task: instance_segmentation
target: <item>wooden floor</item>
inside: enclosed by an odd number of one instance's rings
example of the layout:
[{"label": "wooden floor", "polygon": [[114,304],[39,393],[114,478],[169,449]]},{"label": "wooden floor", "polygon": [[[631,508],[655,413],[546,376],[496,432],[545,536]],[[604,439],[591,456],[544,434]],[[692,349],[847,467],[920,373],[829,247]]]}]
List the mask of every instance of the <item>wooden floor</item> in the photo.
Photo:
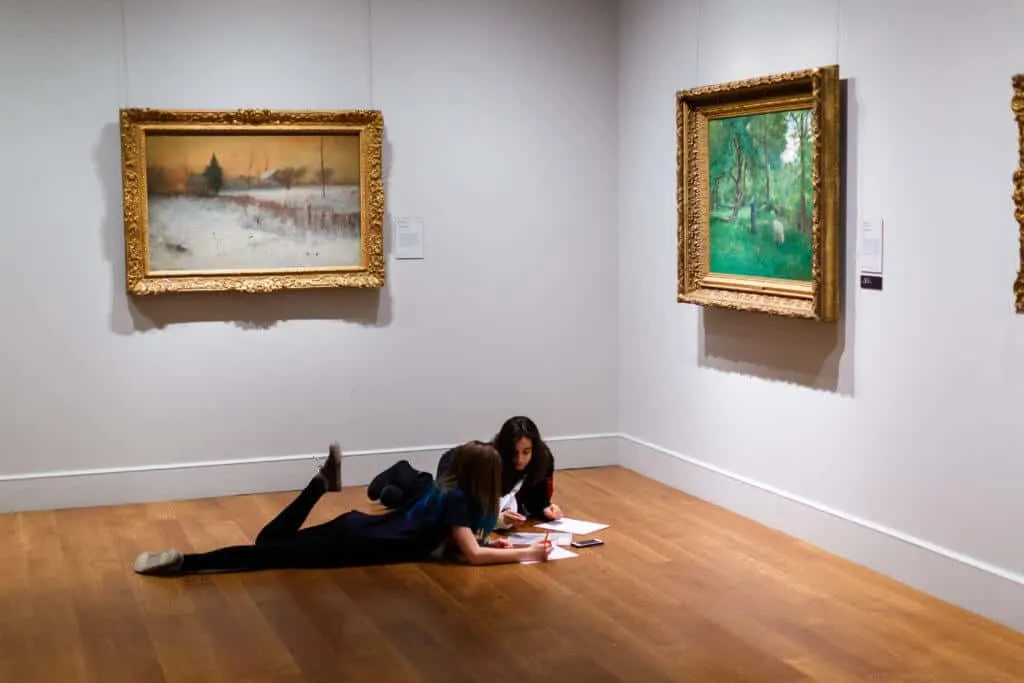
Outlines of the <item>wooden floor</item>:
[{"label": "wooden floor", "polygon": [[[603,547],[583,550],[578,558],[544,564],[485,567],[415,565],[323,571],[288,571],[162,579],[136,576],[129,565],[138,551],[167,547],[202,550],[248,541],[292,496],[273,494],[189,502],[5,515],[0,522],[0,681],[14,683],[132,682],[254,683],[432,681],[600,683],[604,681],[787,682],[1024,681],[1024,637],[732,514],[620,468],[559,472],[557,500],[568,515],[609,522]],[[362,487],[326,496],[310,520],[316,523],[352,507],[369,509]]]}]

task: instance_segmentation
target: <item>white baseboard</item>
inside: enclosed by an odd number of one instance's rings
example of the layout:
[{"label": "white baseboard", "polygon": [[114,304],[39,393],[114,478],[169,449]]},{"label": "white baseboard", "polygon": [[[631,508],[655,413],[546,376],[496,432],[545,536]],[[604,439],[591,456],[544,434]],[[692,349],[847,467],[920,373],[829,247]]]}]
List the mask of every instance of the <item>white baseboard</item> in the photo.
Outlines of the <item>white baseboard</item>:
[{"label": "white baseboard", "polygon": [[[314,454],[145,466],[6,475],[0,475],[0,512],[97,506],[198,498],[301,489],[315,470],[316,463],[325,453]],[[345,485],[366,485],[378,473],[398,460],[407,459],[416,467],[433,473],[440,455],[451,445],[424,446],[344,452],[342,474]],[[618,454],[618,434],[590,434],[546,438],[556,455],[556,466],[561,469],[616,465]]]},{"label": "white baseboard", "polygon": [[1024,632],[1024,576],[909,535],[821,504],[628,435],[620,438],[619,465],[798,538],[953,604]]}]

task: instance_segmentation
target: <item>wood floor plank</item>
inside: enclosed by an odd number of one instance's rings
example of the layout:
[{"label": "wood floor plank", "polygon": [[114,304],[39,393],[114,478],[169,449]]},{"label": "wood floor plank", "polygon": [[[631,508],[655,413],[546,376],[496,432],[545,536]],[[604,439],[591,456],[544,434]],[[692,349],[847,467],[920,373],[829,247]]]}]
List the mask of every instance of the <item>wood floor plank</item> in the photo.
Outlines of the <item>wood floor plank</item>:
[{"label": "wood floor plank", "polygon": [[[259,675],[280,676],[298,673],[298,668],[287,648],[280,641],[253,600],[248,587],[249,574],[239,573],[210,577],[206,590],[192,592],[192,600],[196,607],[197,622],[206,632],[209,640],[216,643],[215,654],[221,668],[229,674],[233,680],[244,680]],[[224,507],[218,499],[196,502],[201,513],[197,516],[189,515],[179,521],[193,547],[206,548],[247,544],[251,542],[235,520],[226,516]],[[259,643],[261,647],[253,648],[252,643]],[[265,575],[258,578],[266,581]]]},{"label": "wood floor plank", "polygon": [[26,560],[15,572],[22,573],[16,584],[23,592],[17,596],[11,596],[11,602],[27,601],[18,610],[25,618],[18,621],[9,621],[5,610],[0,628],[5,660],[11,677],[0,680],[35,682],[58,680],[89,681],[84,652],[88,645],[82,640],[72,600],[76,582],[74,576],[68,573],[54,512],[46,511],[16,514],[16,538]]},{"label": "wood floor plank", "polygon": [[[221,683],[343,683],[524,682],[703,681],[747,683],[886,682],[994,683],[1024,680],[1024,636],[764,526],[618,467],[558,472],[557,501],[569,515],[613,524],[598,534],[607,544],[580,551],[575,559],[546,564],[473,567],[430,563],[335,570],[290,570],[158,579],[135,576],[130,565],[138,551],[170,547],[191,551],[251,541],[266,522],[293,498],[292,493],[0,515],[0,669],[0,681]],[[307,524],[320,523],[351,508],[374,510],[361,486],[323,497]]]},{"label": "wood floor plank", "polygon": [[56,512],[56,524],[66,566],[77,568],[73,574],[63,572],[66,581],[74,581],[74,588],[68,592],[77,620],[79,639],[90,646],[83,648],[84,664],[90,681],[129,680],[164,681],[163,673],[152,647],[144,621],[130,586],[131,578],[125,571],[119,548],[113,538],[112,516],[103,508]]},{"label": "wood floor plank", "polygon": [[278,585],[285,589],[272,599],[268,590],[265,598],[258,601],[259,606],[281,640],[289,649],[305,681],[329,681],[333,683],[355,683],[368,680],[401,683],[417,683],[423,679],[409,663],[402,651],[375,626],[371,619],[364,615],[335,581],[331,571],[287,571],[277,578]]}]

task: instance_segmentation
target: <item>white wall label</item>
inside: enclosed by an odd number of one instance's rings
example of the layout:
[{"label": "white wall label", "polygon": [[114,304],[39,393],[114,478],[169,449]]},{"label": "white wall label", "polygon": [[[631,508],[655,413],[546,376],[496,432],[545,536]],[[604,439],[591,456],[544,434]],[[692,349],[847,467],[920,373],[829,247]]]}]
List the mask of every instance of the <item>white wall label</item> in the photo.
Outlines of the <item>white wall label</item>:
[{"label": "white wall label", "polygon": [[863,220],[860,225],[857,254],[858,258],[860,285],[862,289],[868,289],[881,290],[883,278],[883,235],[884,223],[881,218]]},{"label": "white wall label", "polygon": [[393,219],[393,229],[394,245],[393,254],[396,259],[403,260],[424,260],[424,228],[422,219],[406,217],[401,218],[397,217]]}]

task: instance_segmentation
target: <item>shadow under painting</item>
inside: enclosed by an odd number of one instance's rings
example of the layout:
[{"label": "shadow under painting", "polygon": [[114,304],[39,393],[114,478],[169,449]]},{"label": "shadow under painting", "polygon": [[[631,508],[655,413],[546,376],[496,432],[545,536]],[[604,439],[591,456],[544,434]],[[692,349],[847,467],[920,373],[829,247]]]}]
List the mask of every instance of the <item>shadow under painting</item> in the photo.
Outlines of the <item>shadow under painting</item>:
[{"label": "shadow under painting", "polygon": [[702,308],[699,332],[698,363],[700,367],[746,375],[854,396],[854,366],[853,349],[855,310],[855,297],[849,295],[846,284],[848,275],[855,272],[855,233],[847,230],[847,225],[856,225],[856,155],[847,152],[857,146],[856,100],[853,96],[854,84],[846,78],[840,81],[841,114],[840,127],[840,201],[843,209],[840,213],[838,271],[839,317],[834,324],[716,308]]}]

